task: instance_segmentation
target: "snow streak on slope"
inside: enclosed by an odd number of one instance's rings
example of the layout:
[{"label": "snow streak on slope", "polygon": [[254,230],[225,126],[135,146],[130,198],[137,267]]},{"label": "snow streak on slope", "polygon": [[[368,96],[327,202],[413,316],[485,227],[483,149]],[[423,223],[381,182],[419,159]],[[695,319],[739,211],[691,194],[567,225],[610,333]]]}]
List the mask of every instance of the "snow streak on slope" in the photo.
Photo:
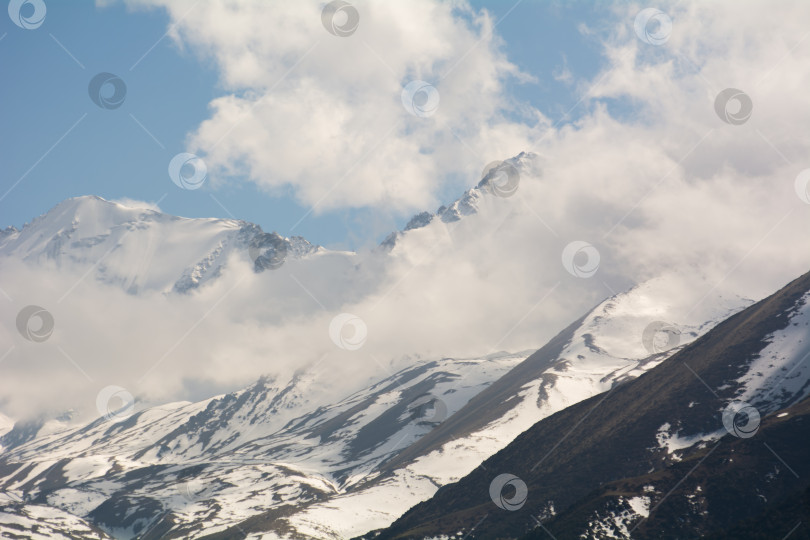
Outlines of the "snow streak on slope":
[{"label": "snow streak on slope", "polygon": [[810,392],[810,318],[810,291],[802,297],[793,310],[784,315],[791,321],[787,327],[768,336],[768,344],[751,363],[746,374],[737,381],[741,386],[737,399],[750,403],[758,408],[761,414],[766,414],[790,404],[798,402]]}]

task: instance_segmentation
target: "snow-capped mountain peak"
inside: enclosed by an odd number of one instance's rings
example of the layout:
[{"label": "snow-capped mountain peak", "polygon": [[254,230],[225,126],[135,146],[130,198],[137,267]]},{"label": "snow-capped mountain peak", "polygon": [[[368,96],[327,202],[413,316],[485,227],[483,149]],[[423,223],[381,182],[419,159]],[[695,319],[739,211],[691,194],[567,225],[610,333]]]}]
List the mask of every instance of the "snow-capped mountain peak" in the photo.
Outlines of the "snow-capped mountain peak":
[{"label": "snow-capped mountain peak", "polygon": [[59,269],[79,271],[91,270],[99,281],[120,286],[132,294],[142,291],[187,292],[218,276],[234,255],[258,271],[281,266],[287,257],[301,258],[321,250],[300,237],[286,238],[276,233],[266,233],[257,225],[239,220],[210,218],[185,218],[169,215],[151,208],[129,206],[94,196],[81,196],[63,201],[19,230],[12,230],[0,237],[0,256],[15,257],[32,264],[55,264]]}]

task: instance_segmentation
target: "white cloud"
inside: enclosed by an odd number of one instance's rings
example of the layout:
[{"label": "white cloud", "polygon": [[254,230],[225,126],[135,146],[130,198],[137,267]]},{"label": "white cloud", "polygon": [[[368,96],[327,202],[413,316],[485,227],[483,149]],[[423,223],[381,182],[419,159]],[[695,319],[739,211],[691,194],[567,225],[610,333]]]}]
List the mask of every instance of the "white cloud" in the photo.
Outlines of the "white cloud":
[{"label": "white cloud", "polygon": [[564,54],[562,57],[562,65],[557,67],[552,74],[554,80],[570,85],[574,80],[574,76],[569,67],[567,58]]},{"label": "white cloud", "polygon": [[153,202],[142,201],[125,197],[124,198],[114,199],[110,201],[128,208],[139,209],[146,209],[155,211],[160,213],[161,209],[157,203]]},{"label": "white cloud", "polygon": [[[810,119],[807,64],[810,48],[804,26],[810,7],[799,1],[771,5],[728,2],[659,5],[673,20],[672,36],[660,47],[637,40],[632,23],[643,5],[616,4],[613,19],[580,31],[602,39],[606,68],[580,86],[585,114],[579,121],[550,128],[538,110],[516,105],[503,86],[508,77],[527,78],[506,58],[491,17],[460,2],[355,2],[361,18],[356,34],[338,39],[323,31],[315,4],[298,3],[296,7],[213,2],[191,10],[178,25],[177,39],[216,59],[231,94],[214,102],[212,114],[189,139],[193,149],[207,149],[233,125],[237,125],[208,158],[225,169],[247,171],[253,180],[267,186],[293,185],[302,201],[324,208],[376,204],[393,210],[430,209],[443,184],[454,181],[474,182],[483,162],[531,149],[541,153],[543,179],[525,179],[512,203],[516,215],[497,236],[456,238],[449,249],[458,268],[480,268],[487,257],[520,276],[498,275],[500,288],[512,286],[530,299],[512,306],[514,313],[526,308],[556,281],[537,276],[532,270],[555,264],[562,246],[579,238],[595,244],[603,255],[603,271],[619,284],[639,281],[672,267],[700,275],[710,284],[725,280],[743,294],[762,296],[807,269],[809,261],[801,232],[809,220],[807,208],[793,193],[793,178],[805,168],[810,136],[801,129]],[[436,84],[442,99],[437,114],[429,118],[413,118],[399,104],[399,88],[413,77]],[[713,111],[716,95],[726,87],[738,87],[752,96],[754,115],[742,127],[723,123]],[[440,291],[488,291],[491,284],[474,271],[447,287],[438,275],[449,262],[443,249],[423,278],[407,277],[420,287]],[[517,120],[503,113],[516,107],[525,115]],[[176,20],[186,6],[170,5]],[[538,216],[555,230],[550,234]],[[479,226],[491,228],[488,216]]]},{"label": "white cloud", "polygon": [[[215,62],[227,93],[210,102],[211,116],[190,134],[188,148],[206,159],[212,179],[245,178],[272,192],[291,186],[296,197],[317,212],[333,208],[376,206],[402,214],[438,206],[440,192],[449,185],[460,190],[459,175],[474,176],[487,162],[512,156],[524,149],[544,120],[539,111],[518,107],[503,90],[508,79],[531,80],[506,59],[489,13],[472,9],[464,2],[439,2],[420,0],[411,2],[354,2],[361,18],[357,31],[349,37],[332,36],[322,25],[319,2],[132,2],[164,5],[175,21],[172,34],[180,44]],[[435,115],[423,119],[409,114],[400,101],[403,87],[412,80],[424,80],[438,89],[441,102]],[[523,122],[507,120],[508,115],[522,116]]]}]

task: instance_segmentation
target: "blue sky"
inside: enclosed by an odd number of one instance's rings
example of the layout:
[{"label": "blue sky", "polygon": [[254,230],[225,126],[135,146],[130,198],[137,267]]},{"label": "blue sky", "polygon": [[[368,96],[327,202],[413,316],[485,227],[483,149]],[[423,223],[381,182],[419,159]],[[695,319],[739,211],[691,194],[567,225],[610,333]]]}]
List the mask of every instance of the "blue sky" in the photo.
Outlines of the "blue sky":
[{"label": "blue sky", "polygon": [[[187,135],[208,117],[208,102],[224,93],[213,63],[163,36],[171,22],[167,13],[160,9],[134,11],[119,3],[98,7],[92,2],[48,2],[44,23],[35,30],[20,29],[6,16],[0,17],[0,61],[4,75],[0,91],[0,108],[5,128],[0,134],[2,176],[0,194],[8,192],[0,202],[0,224],[20,226],[66,198],[92,193],[110,199],[129,198],[148,201],[161,200],[160,207],[168,213],[191,217],[235,217],[260,224],[264,229],[290,235],[290,228],[309,209],[286,192],[268,194],[247,181],[183,192],[170,181],[166,170],[171,157],[186,149]],[[509,83],[509,92],[518,100],[526,101],[555,121],[580,99],[575,86],[557,80],[552,76],[566,65],[576,81],[591,78],[604,62],[597,40],[578,31],[579,25],[598,26],[603,11],[588,4],[565,5],[527,0],[514,7],[514,2],[472,1],[473,7],[488,9],[499,22],[497,27],[509,60],[536,77],[537,83]],[[387,213],[384,208],[335,209],[306,218],[293,232],[321,245],[354,249],[362,244],[379,240],[379,230],[369,236],[364,224]],[[104,111],[90,101],[87,88],[91,78],[99,72],[111,72],[126,81],[127,95],[122,107]],[[386,215],[393,225],[402,226],[408,215]],[[448,191],[441,196],[448,202],[461,193]]]}]

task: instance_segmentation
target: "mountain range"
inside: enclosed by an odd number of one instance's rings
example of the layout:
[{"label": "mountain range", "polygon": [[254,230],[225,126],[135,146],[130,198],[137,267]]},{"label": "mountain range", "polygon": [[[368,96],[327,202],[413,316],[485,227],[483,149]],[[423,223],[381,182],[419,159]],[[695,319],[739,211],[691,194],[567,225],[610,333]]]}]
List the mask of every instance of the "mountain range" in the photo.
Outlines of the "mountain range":
[{"label": "mountain range", "polygon": [[[11,537],[120,538],[615,538],[765,538],[776,526],[789,529],[807,513],[806,419],[810,378],[807,368],[810,274],[759,302],[713,290],[694,306],[679,298],[682,277],[660,275],[605,298],[546,342],[526,351],[485,351],[470,357],[415,357],[342,395],[323,394],[313,366],[299,369],[290,377],[269,374],[242,389],[197,400],[110,408],[90,422],[75,422],[70,412],[16,421],[0,416],[0,533]],[[327,250],[299,237],[285,237],[239,220],[182,218],[89,196],[66,200],[19,230],[10,227],[0,234],[0,262],[16,261],[52,272],[72,271],[88,277],[99,287],[115,287],[132,296],[189,297],[216,284],[223,275],[246,267],[258,276],[288,264],[300,264],[315,276],[320,272],[338,273],[346,283],[363,283],[375,269],[351,252]],[[373,253],[383,261],[404,237],[435,222],[453,223],[476,213],[481,203],[494,196],[492,171],[456,202],[415,216],[403,229],[388,236]],[[531,156],[521,154],[504,164],[521,170],[532,165]],[[285,314],[292,317],[302,307],[290,304]],[[738,432],[756,420],[756,433]],[[809,534],[802,524],[791,534]]]}]

